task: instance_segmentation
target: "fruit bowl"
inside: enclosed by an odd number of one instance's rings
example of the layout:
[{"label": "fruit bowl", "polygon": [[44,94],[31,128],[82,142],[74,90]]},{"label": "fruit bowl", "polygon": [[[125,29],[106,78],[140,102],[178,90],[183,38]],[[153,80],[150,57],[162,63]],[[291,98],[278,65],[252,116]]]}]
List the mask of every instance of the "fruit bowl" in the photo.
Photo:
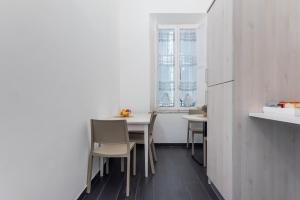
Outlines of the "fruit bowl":
[{"label": "fruit bowl", "polygon": [[128,117],[132,116],[132,113],[130,109],[122,108],[124,109],[121,109],[120,113],[119,111],[119,116],[122,117]]}]

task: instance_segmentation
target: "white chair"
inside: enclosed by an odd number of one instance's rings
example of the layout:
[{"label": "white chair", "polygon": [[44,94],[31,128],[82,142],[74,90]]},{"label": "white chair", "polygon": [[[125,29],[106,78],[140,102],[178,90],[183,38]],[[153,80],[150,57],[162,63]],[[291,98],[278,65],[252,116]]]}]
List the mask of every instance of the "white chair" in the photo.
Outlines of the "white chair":
[{"label": "white chair", "polygon": [[[149,137],[149,158],[151,170],[152,174],[155,174],[155,169],[153,160],[153,156],[156,162],[158,161],[156,151],[154,142],[153,137],[153,131],[154,125],[157,115],[157,113],[156,112],[152,112],[148,131]],[[129,132],[129,137],[131,142],[135,142],[137,144],[144,144],[144,134],[140,132]]]},{"label": "white chair", "polygon": [[[103,158],[109,158],[114,157],[127,158],[127,169],[126,192],[126,196],[129,197],[130,177],[130,154],[133,149],[133,175],[137,174],[136,173],[136,144],[133,142],[129,142],[129,138],[128,133],[127,124],[126,120],[91,120],[91,148],[89,156],[88,166],[87,181],[87,193],[90,193],[91,189],[91,181],[93,161],[94,157],[99,157],[102,162],[100,170],[103,172]],[[94,147],[95,143],[99,144],[99,147],[96,148]],[[106,169],[108,173],[108,162]]]}]

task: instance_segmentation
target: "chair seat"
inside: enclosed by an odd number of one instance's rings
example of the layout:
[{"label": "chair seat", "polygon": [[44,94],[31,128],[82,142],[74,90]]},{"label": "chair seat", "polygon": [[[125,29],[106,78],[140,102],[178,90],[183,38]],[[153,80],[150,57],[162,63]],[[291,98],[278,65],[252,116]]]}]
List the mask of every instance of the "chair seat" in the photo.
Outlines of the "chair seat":
[{"label": "chair seat", "polygon": [[[123,157],[127,156],[127,144],[103,144],[99,147],[95,148],[93,154],[105,157],[105,156],[110,157]],[[135,144],[134,142],[130,142],[130,150],[132,150]]]},{"label": "chair seat", "polygon": [[[137,144],[144,144],[144,134],[136,133],[131,133],[130,132],[129,137],[130,142],[133,142]],[[151,144],[153,140],[153,136],[151,135],[149,135],[149,144]]]}]

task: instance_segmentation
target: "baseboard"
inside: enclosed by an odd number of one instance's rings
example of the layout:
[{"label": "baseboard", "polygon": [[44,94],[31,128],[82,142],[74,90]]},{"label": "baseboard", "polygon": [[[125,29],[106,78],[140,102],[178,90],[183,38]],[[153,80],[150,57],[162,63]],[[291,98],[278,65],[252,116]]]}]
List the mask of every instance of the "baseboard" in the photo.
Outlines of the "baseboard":
[{"label": "baseboard", "polygon": [[156,146],[186,146],[186,144],[184,143],[155,143]]},{"label": "baseboard", "polygon": [[[186,143],[155,143],[156,147],[157,146],[169,147],[167,146],[171,147],[181,147],[186,146]],[[195,143],[195,146],[201,146],[204,144],[200,143]],[[189,146],[190,148],[191,146],[191,142]]]},{"label": "baseboard", "polygon": [[212,182],[210,185],[213,191],[216,195],[219,200],[225,200],[218,190]]},{"label": "baseboard", "polygon": [[[91,186],[93,186],[100,178],[100,170],[94,177],[91,182]],[[86,190],[87,189],[85,186],[85,189],[83,191],[77,199],[78,200],[83,200],[86,195],[87,195]]]}]

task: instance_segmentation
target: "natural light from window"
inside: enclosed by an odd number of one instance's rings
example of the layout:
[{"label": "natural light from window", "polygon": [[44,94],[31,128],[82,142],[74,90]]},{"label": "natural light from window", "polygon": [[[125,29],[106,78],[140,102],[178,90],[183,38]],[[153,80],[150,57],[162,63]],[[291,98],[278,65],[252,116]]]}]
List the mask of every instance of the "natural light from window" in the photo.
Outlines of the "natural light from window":
[{"label": "natural light from window", "polygon": [[197,25],[171,25],[169,26],[159,26],[157,30],[157,75],[158,79],[157,104],[160,108],[176,108],[180,109],[193,107],[197,106],[197,101],[198,89],[197,84],[199,76],[198,70],[199,66],[199,41],[198,37],[199,37]]}]

